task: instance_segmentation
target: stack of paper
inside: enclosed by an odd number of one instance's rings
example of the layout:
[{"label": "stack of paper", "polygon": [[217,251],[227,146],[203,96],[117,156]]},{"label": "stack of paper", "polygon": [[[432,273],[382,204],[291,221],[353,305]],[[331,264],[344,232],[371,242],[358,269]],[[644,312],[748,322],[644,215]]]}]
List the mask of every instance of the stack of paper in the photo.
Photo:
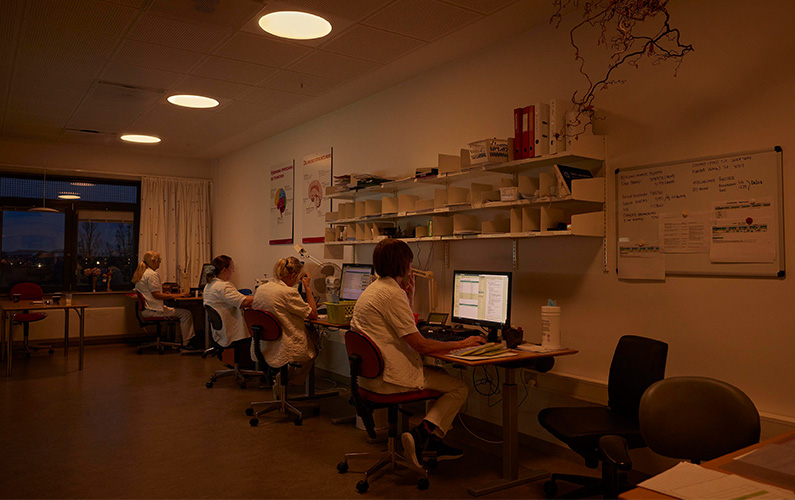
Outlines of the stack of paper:
[{"label": "stack of paper", "polygon": [[517,354],[510,350],[504,345],[500,343],[491,342],[473,347],[464,348],[449,352],[451,356],[458,357],[464,359],[480,359],[513,356]]}]

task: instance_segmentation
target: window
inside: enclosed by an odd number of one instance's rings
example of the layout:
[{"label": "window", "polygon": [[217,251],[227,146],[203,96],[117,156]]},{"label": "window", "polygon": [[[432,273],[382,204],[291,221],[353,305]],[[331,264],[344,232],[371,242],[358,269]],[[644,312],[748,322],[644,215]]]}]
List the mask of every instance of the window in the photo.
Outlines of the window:
[{"label": "window", "polygon": [[[0,291],[6,291],[21,280],[39,283],[45,291],[76,290],[124,290],[132,288],[131,278],[137,261],[137,241],[140,201],[139,197],[140,183],[111,180],[53,177],[47,176],[46,184],[41,177],[7,174],[0,174],[0,193],[2,204],[0,251]],[[57,196],[64,194],[80,198],[64,201]],[[44,205],[49,211],[29,211],[34,207],[40,210]]]}]

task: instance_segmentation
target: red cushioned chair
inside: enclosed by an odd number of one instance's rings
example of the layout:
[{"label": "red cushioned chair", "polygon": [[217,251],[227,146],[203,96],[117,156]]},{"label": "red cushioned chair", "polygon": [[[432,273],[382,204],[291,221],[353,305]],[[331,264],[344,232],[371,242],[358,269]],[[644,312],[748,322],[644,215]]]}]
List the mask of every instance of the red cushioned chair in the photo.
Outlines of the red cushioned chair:
[{"label": "red cushioned chair", "polygon": [[163,326],[166,326],[173,335],[179,322],[178,318],[166,316],[160,316],[144,317],[141,313],[145,310],[146,306],[145,298],[140,292],[136,292],[136,317],[142,329],[146,330],[146,327],[152,326],[156,326],[156,341],[137,346],[137,353],[141,355],[144,349],[152,347],[157,349],[159,354],[163,354],[166,348],[173,348],[178,350],[181,346],[180,342],[164,341],[161,339]]},{"label": "red cushioned chair", "polygon": [[441,393],[431,390],[417,390],[401,393],[387,394],[373,393],[358,386],[358,377],[375,378],[381,375],[384,369],[384,362],[381,352],[372,340],[364,334],[350,330],[344,335],[351,371],[351,404],[355,406],[357,413],[361,418],[370,437],[376,439],[373,409],[388,408],[388,451],[373,453],[349,453],[345,455],[345,460],[337,465],[338,472],[343,473],[348,472],[348,459],[353,458],[361,458],[376,457],[380,460],[364,472],[365,478],[356,484],[357,492],[364,493],[369,487],[368,479],[384,467],[389,466],[388,471],[394,473],[398,465],[421,474],[416,486],[422,490],[427,489],[429,485],[427,470],[417,467],[408,459],[395,450],[398,422],[398,412],[401,404],[430,400],[440,397]]},{"label": "red cushioned chair", "polygon": [[[30,323],[42,320],[47,317],[47,314],[42,312],[34,312],[32,313],[27,310],[23,310],[12,315],[12,325],[23,325],[23,351],[26,357],[30,357],[32,352],[42,349],[47,349],[51,355],[54,351],[50,345],[34,344],[29,341],[29,335]],[[43,292],[40,286],[34,283],[29,282],[17,283],[12,287],[9,293],[9,298],[13,298],[13,296],[18,294],[21,301],[42,300],[43,296]]]},{"label": "red cushioned chair", "polygon": [[[261,368],[266,371],[269,366],[264,358],[261,348],[261,343],[277,341],[282,336],[282,328],[277,318],[268,312],[254,309],[246,309],[243,314],[251,336],[255,355]],[[281,367],[273,367],[279,369],[280,391],[281,398],[268,401],[258,402],[252,402],[251,405],[267,405],[262,409],[256,412],[252,406],[246,410],[246,414],[252,417],[249,422],[251,426],[257,426],[259,422],[259,415],[278,409],[282,415],[295,415],[294,425],[302,425],[304,411],[290,403],[287,396],[288,376],[288,366],[290,362]],[[314,415],[319,414],[319,404],[310,402],[301,402],[305,409],[311,409]]]}]

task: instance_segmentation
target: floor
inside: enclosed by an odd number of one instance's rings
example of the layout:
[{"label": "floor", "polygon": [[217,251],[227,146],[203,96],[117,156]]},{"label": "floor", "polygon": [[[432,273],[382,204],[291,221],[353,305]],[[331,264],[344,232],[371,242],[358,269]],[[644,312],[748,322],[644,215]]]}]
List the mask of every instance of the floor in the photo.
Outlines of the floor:
[{"label": "floor", "polygon": [[[252,387],[242,390],[229,379],[219,380],[211,390],[204,387],[209,375],[221,366],[217,359],[150,353],[137,356],[132,346],[112,345],[86,347],[84,371],[78,371],[76,349],[65,358],[59,348],[54,355],[36,354],[30,359],[15,357],[12,378],[0,378],[0,498],[350,498],[358,495],[354,487],[369,462],[350,462],[351,472],[340,475],[335,468],[345,452],[382,450],[385,444],[367,444],[364,432],[351,425],[332,425],[330,418],[353,415],[345,395],[322,399],[320,416],[306,418],[301,426],[275,416],[264,418],[258,427],[250,427],[244,411],[252,400],[271,399],[271,391]],[[458,427],[450,438],[467,452],[462,460],[442,463],[430,476],[430,489],[418,491],[414,474],[386,475],[370,482],[367,498],[470,498],[466,488],[499,479],[500,459],[466,445],[466,434]],[[522,448],[519,456],[524,467],[578,473],[594,473],[581,464]],[[487,498],[542,498],[542,480],[482,497]],[[319,380],[318,389],[333,387],[333,381]]]}]

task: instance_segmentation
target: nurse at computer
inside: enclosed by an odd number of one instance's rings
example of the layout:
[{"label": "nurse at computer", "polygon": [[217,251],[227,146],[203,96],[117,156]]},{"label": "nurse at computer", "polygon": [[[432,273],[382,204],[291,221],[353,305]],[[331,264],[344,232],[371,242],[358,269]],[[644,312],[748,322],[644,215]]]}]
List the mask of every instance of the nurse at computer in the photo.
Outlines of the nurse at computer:
[{"label": "nurse at computer", "polygon": [[417,467],[422,467],[422,454],[424,449],[436,452],[437,462],[463,457],[463,452],[446,444],[442,440],[451,427],[454,419],[467,397],[468,390],[464,382],[440,368],[423,366],[421,355],[478,345],[485,341],[481,336],[475,335],[461,341],[443,342],[427,339],[420,334],[416,326],[412,310],[414,290],[414,280],[411,271],[413,252],[405,242],[395,239],[386,239],[378,243],[374,249],[373,260],[375,271],[379,278],[363,291],[354,308],[351,323],[351,329],[369,337],[380,349],[384,362],[384,371],[379,377],[373,379],[359,378],[361,388],[377,393],[390,394],[425,389],[437,390],[443,395],[432,403],[423,421],[415,428],[401,436],[405,454]]},{"label": "nurse at computer", "polygon": [[[262,354],[270,367],[277,368],[289,363],[301,363],[300,367],[291,364],[288,369],[288,385],[303,385],[312,368],[312,363],[317,354],[317,332],[304,321],[318,318],[315,300],[309,288],[311,277],[303,272],[304,263],[294,257],[279,259],[274,266],[273,273],[276,279],[258,287],[253,298],[253,308],[272,313],[282,326],[282,335],[278,341],[261,343]],[[307,292],[305,301],[295,287],[299,280],[303,283],[303,287]],[[278,391],[281,386],[277,377],[277,382],[273,386],[275,396],[279,397]],[[252,345],[252,359],[256,359],[253,349]]]},{"label": "nurse at computer", "polygon": [[208,282],[203,291],[203,303],[212,307],[221,316],[222,324],[220,331],[213,329],[214,340],[223,347],[227,347],[233,342],[250,337],[243,316],[243,308],[251,307],[253,297],[241,294],[230,280],[235,270],[234,261],[228,255],[219,255],[212,260],[212,266],[207,273],[206,277]]}]

